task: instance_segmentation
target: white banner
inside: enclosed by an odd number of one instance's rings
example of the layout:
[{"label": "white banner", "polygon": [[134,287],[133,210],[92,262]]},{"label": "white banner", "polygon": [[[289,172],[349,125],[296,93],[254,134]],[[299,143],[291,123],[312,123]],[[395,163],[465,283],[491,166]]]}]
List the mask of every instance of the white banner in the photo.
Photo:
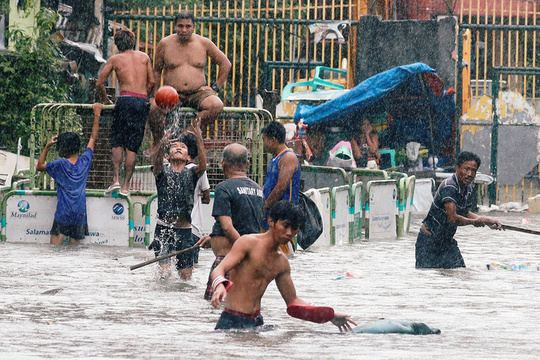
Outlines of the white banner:
[{"label": "white banner", "polygon": [[129,221],[128,204],[126,200],[122,198],[117,198],[107,197],[103,198],[99,197],[87,197],[87,206],[89,235],[80,243],[87,244],[112,245],[115,246],[129,246]]},{"label": "white banner", "polygon": [[42,243],[50,243],[50,231],[53,223],[57,200],[55,196],[13,195],[7,199],[6,210],[6,226],[5,230],[6,236],[6,241],[13,242]]},{"label": "white banner", "polygon": [[[316,203],[322,218],[323,224],[323,232],[317,240],[312,246],[331,246],[331,228],[330,223],[331,225],[330,192],[328,188],[326,188],[317,190],[313,189],[314,194],[310,197]],[[315,196],[315,191],[319,192]]]},{"label": "white banner", "polygon": [[[54,219],[57,201],[56,196],[25,195],[14,195],[7,200],[6,215],[6,240],[12,242],[43,243],[50,243],[50,232]],[[87,197],[87,206],[89,235],[80,243],[120,246],[129,246],[129,225],[128,204],[125,199],[117,198],[103,198]]]}]

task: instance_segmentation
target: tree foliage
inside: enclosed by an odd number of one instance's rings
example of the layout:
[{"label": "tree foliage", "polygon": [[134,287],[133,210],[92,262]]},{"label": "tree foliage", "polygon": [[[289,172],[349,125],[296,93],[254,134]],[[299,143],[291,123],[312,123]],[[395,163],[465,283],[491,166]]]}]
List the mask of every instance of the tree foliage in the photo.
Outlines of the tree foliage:
[{"label": "tree foliage", "polygon": [[64,102],[68,100],[68,89],[66,84],[62,84],[60,77],[63,56],[60,51],[55,40],[50,35],[57,18],[57,14],[50,10],[42,8],[36,16],[33,36],[27,35],[19,29],[9,29],[7,36],[9,43],[14,45],[14,51],[0,54],[0,112],[0,144],[7,146],[11,150],[16,150],[17,138],[22,137],[23,143],[27,142],[30,132],[30,118],[32,108],[39,103]]},{"label": "tree foliage", "polygon": [[4,15],[8,13],[9,9],[9,0],[0,0],[0,14],[4,14]]}]

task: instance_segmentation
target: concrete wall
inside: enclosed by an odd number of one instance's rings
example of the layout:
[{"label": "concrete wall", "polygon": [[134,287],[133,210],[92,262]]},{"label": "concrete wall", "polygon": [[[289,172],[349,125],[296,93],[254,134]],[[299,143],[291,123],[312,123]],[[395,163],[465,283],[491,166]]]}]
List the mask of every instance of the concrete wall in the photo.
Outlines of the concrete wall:
[{"label": "concrete wall", "polygon": [[436,20],[381,21],[377,16],[362,16],[360,20],[357,54],[357,72],[355,85],[369,77],[397,66],[418,62],[422,62],[435,69],[444,82],[446,88],[454,86],[455,78],[455,62],[451,57],[453,52],[456,48],[456,21],[452,16]]},{"label": "concrete wall", "polygon": [[[536,125],[504,125],[499,125],[497,167],[497,181],[499,185],[515,185],[519,184],[524,176],[537,166],[539,154],[538,150],[540,131],[540,126]],[[482,162],[479,171],[487,174],[491,173],[490,169],[491,153],[491,134],[492,128],[491,124],[487,123],[484,125],[462,125],[462,150],[474,152],[481,158]]]},{"label": "concrete wall", "polygon": [[[17,0],[10,0],[9,27],[12,28],[17,28],[23,31],[25,34],[30,35],[34,34],[34,22],[35,16],[39,10],[41,4],[40,0],[27,0],[26,3],[25,8],[17,8]],[[12,49],[14,44],[9,44],[9,48]]]}]

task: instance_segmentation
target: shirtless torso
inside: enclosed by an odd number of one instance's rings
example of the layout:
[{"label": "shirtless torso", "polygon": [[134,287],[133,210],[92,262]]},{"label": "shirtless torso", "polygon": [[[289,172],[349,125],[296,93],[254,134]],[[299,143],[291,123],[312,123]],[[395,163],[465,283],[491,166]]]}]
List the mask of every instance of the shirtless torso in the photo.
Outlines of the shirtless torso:
[{"label": "shirtless torso", "polygon": [[298,302],[304,302],[297,298],[295,289],[290,276],[290,266],[285,254],[279,248],[279,243],[273,242],[269,233],[259,234],[245,235],[237,240],[234,245],[236,251],[232,252],[222,262],[223,266],[228,267],[230,261],[238,264],[230,272],[230,279],[236,284],[228,291],[226,304],[226,308],[232,310],[248,314],[252,314],[261,310],[261,299],[269,283],[275,279],[279,290],[287,303]]},{"label": "shirtless torso", "polygon": [[157,80],[157,87],[159,87],[161,77],[163,77],[163,83],[173,87],[180,92],[189,92],[198,90],[203,86],[207,85],[204,71],[209,57],[220,67],[220,71],[215,83],[220,89],[225,82],[231,67],[230,61],[227,58],[216,46],[211,40],[202,36],[193,33],[194,29],[194,23],[189,19],[179,19],[176,25],[176,33],[163,38],[158,44],[156,52],[156,57],[154,67],[154,73]]},{"label": "shirtless torso", "polygon": [[[298,223],[304,219],[297,220],[293,219],[301,210],[295,205],[288,201],[279,201],[271,210],[276,217],[280,218],[290,216],[290,220],[286,218],[275,221],[270,216],[269,221],[270,228],[266,233],[245,235],[236,240],[230,251],[211,274],[214,290],[212,297],[212,305],[217,308],[222,301],[226,301],[226,311],[250,315],[256,315],[260,313],[262,297],[270,283],[275,280],[278,289],[287,306],[294,304],[306,304],[306,302],[297,296],[291,276],[290,266],[287,258],[279,246],[289,243],[298,232]],[[349,323],[355,324],[348,315],[334,313],[332,323],[341,329],[351,330]],[[227,281],[224,277],[228,271],[230,275],[230,280],[234,283],[227,292],[225,286]],[[222,329],[230,327],[222,327],[218,324],[217,328]]]},{"label": "shirtless torso", "polygon": [[207,64],[207,54],[210,49],[211,41],[194,33],[188,42],[180,42],[177,35],[173,34],[165,38],[158,44],[155,68],[156,72],[162,75],[164,83],[175,88],[180,92],[186,92],[195,91],[206,85],[206,81],[204,69]]},{"label": "shirtless torso", "polygon": [[[98,79],[96,85],[101,88],[112,71],[114,70],[120,86],[120,91],[147,95],[152,89],[154,85],[154,76],[150,59],[147,54],[140,51],[131,50],[127,50],[109,58]],[[106,89],[103,87],[102,92]]]},{"label": "shirtless torso", "polygon": [[[176,33],[163,38],[157,45],[154,66],[154,75],[157,81],[151,94],[154,94],[161,85],[161,80],[163,76],[163,85],[173,86],[179,93],[193,93],[199,91],[205,92],[199,97],[194,106],[199,110],[197,117],[201,119],[203,127],[217,118],[223,109],[223,103],[216,94],[225,83],[232,65],[224,53],[220,51],[212,41],[202,36],[194,34],[194,21],[189,18],[178,18],[175,25]],[[149,119],[149,124],[154,137],[154,146],[145,152],[145,156],[149,157],[155,154],[165,127],[165,114],[169,111],[159,108],[152,98]],[[204,70],[209,57],[220,68],[213,87],[208,86]]]}]

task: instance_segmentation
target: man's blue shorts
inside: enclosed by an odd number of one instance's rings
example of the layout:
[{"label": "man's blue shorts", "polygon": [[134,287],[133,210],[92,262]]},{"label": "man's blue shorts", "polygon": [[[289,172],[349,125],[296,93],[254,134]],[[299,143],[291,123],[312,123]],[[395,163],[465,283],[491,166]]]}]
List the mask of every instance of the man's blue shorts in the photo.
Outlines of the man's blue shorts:
[{"label": "man's blue shorts", "polygon": [[61,234],[69,237],[75,240],[81,240],[85,238],[86,234],[88,234],[88,224],[78,225],[63,225],[53,220],[53,225],[50,234],[53,235],[57,235]]},{"label": "man's blue shorts", "polygon": [[[161,242],[161,248],[159,253],[155,252],[156,257],[169,254],[175,251],[183,250],[192,247],[194,244],[191,232],[191,228],[180,228],[164,226],[156,223],[155,233],[154,238]],[[189,251],[182,254],[177,255],[177,262],[176,267],[179,269],[192,268],[194,264],[194,256],[193,251]],[[167,263],[169,259],[160,261],[160,263]]]},{"label": "man's blue shorts", "polygon": [[133,152],[137,153],[143,140],[146,123],[149,112],[150,106],[148,99],[143,97],[129,96],[120,96],[116,102],[113,114],[114,115],[110,133],[110,148],[121,147]]},{"label": "man's blue shorts", "polygon": [[259,312],[253,315],[237,312],[229,309],[225,309],[222,313],[216,325],[215,330],[240,329],[253,328],[264,325],[263,318]]}]

